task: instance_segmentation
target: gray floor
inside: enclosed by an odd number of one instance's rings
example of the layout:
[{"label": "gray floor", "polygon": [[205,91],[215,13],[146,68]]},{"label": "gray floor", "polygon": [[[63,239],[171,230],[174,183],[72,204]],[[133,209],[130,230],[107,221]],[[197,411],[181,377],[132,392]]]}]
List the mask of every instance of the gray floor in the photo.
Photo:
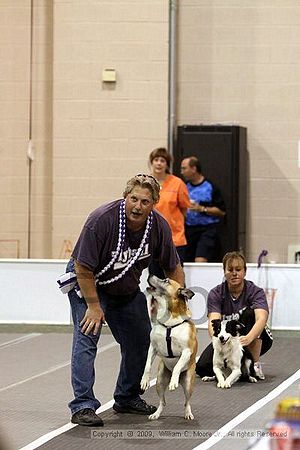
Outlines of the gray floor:
[{"label": "gray floor", "polygon": [[[167,405],[162,417],[158,421],[150,422],[145,416],[117,415],[109,408],[101,414],[105,422],[104,429],[93,430],[76,426],[46,442],[39,441],[38,447],[34,445],[30,448],[51,449],[89,449],[102,448],[107,449],[135,447],[140,448],[149,447],[170,449],[175,445],[188,449],[194,448],[205,441],[213,433],[241,414],[249,407],[264,397],[299,369],[300,353],[300,333],[276,333],[276,341],[272,349],[263,359],[267,379],[254,385],[240,382],[236,384],[229,390],[217,389],[214,383],[204,383],[197,377],[192,402],[195,420],[187,422],[183,418],[183,394],[180,387],[176,392],[167,394]],[[69,412],[66,405],[72,397],[70,385],[70,355],[72,336],[70,328],[20,327],[8,327],[0,326],[0,355],[1,361],[0,384],[0,430],[3,438],[2,449],[20,449],[43,436],[69,423]],[[101,337],[101,343],[96,364],[97,382],[95,388],[96,396],[101,399],[103,405],[111,401],[120,360],[119,349],[106,327]],[[211,447],[216,450],[242,450],[249,447],[249,439],[241,437],[240,430],[262,430],[267,422],[271,419],[278,399],[290,394],[299,395],[298,380],[278,397],[234,427],[231,435],[223,439]],[[208,342],[207,332],[203,330],[198,332],[200,353]],[[145,399],[157,405],[156,389],[152,386],[145,395]],[[99,434],[99,431],[108,433],[104,436]],[[116,432],[123,433],[122,439]]]}]

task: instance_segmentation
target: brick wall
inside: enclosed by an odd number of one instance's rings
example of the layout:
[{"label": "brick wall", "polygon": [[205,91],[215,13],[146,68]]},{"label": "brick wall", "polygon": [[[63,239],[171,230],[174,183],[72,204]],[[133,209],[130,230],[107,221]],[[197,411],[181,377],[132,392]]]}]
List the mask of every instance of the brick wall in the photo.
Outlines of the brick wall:
[{"label": "brick wall", "polygon": [[300,244],[300,172],[297,159],[299,133],[300,101],[300,4],[295,0],[269,0],[262,2],[258,0],[221,0],[209,1],[187,0],[179,4],[179,66],[178,73],[179,95],[178,120],[180,124],[217,123],[234,123],[247,127],[250,169],[248,238],[249,260],[254,261],[262,248],[269,249],[269,259],[286,263],[288,243]]},{"label": "brick wall", "polygon": [[[56,0],[52,2],[40,0],[34,3],[33,118],[32,128],[35,154],[32,170],[31,256],[37,258],[59,257],[74,243],[88,213],[100,204],[120,196],[128,178],[138,172],[147,171],[147,157],[154,147],[167,144],[168,82],[168,0],[130,0]],[[183,0],[178,2],[178,124],[217,123],[237,123],[247,128],[250,167],[248,242],[250,261],[254,261],[262,248],[268,248],[271,260],[287,262],[287,244],[300,244],[300,181],[297,154],[299,133],[300,87],[300,6],[297,0]],[[30,0],[1,0],[0,5],[0,131],[0,197],[2,217],[0,223],[0,256],[15,256],[12,247],[4,249],[1,239],[14,239],[20,241],[20,257],[27,257],[28,197],[28,162],[26,158],[29,117],[29,72]],[[113,66],[117,73],[117,83],[109,84],[102,83],[102,69]]]}]

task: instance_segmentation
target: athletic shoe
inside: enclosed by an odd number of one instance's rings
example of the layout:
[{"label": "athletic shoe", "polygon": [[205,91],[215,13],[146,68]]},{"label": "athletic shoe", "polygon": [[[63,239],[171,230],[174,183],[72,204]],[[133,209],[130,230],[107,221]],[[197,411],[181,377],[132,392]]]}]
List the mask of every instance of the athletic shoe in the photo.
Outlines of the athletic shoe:
[{"label": "athletic shoe", "polygon": [[117,413],[128,413],[133,414],[150,415],[154,413],[157,409],[156,407],[152,405],[148,405],[144,400],[139,397],[136,398],[123,405],[117,404],[119,403],[114,403],[113,408]]},{"label": "athletic shoe", "polygon": [[213,381],[217,378],[214,376],[203,376],[205,377],[201,377],[201,379],[203,382],[212,381]]},{"label": "athletic shoe", "polygon": [[104,424],[101,418],[95,413],[93,409],[87,408],[80,410],[72,415],[71,421],[72,423],[84,426],[90,426],[99,427],[104,425]]},{"label": "athletic shoe", "polygon": [[260,362],[255,362],[254,365],[255,377],[259,379],[264,380],[265,378],[265,376],[262,370],[262,367]]}]

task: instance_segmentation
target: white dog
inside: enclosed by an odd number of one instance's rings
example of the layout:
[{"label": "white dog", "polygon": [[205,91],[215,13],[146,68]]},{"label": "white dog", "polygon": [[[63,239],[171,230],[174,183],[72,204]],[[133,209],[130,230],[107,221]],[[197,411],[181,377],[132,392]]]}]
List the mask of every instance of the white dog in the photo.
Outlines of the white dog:
[{"label": "white dog", "polygon": [[150,286],[147,290],[156,304],[156,316],[152,315],[153,327],[150,336],[150,345],[146,364],[143,376],[141,382],[141,387],[144,391],[149,387],[151,375],[151,367],[156,355],[160,356],[156,386],[158,395],[160,399],[159,407],[155,413],[149,416],[150,420],[159,419],[165,405],[165,391],[168,385],[170,391],[175,390],[180,382],[182,386],[185,394],[185,411],[184,415],[185,419],[194,419],[191,409],[190,403],[195,375],[195,369],[197,349],[197,335],[195,326],[190,319],[191,315],[186,302],[195,294],[188,289],[181,288],[177,282],[169,279],[161,280],[154,276],[150,276],[148,282]]},{"label": "white dog", "polygon": [[[221,388],[230,388],[241,376],[252,383],[258,382],[255,376],[253,358],[249,350],[243,348],[239,339],[240,329],[244,326],[236,320],[221,321],[220,319],[213,319],[212,322],[214,333],[212,338],[212,342],[214,350],[213,359],[213,369],[217,379],[217,386]],[[225,378],[225,374],[226,370],[231,371],[227,378]],[[203,382],[212,378],[210,377],[204,377]]]}]

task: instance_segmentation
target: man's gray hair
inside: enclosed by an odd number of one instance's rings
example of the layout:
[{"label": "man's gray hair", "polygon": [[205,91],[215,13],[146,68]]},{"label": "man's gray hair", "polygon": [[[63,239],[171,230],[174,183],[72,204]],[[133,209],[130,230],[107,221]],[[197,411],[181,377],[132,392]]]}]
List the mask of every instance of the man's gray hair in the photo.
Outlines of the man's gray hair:
[{"label": "man's gray hair", "polygon": [[130,194],[135,187],[137,186],[148,189],[151,193],[154,203],[158,203],[160,196],[160,186],[158,182],[152,175],[142,174],[138,174],[129,180],[126,185],[125,189],[123,193],[124,198],[126,198],[128,194]]}]

